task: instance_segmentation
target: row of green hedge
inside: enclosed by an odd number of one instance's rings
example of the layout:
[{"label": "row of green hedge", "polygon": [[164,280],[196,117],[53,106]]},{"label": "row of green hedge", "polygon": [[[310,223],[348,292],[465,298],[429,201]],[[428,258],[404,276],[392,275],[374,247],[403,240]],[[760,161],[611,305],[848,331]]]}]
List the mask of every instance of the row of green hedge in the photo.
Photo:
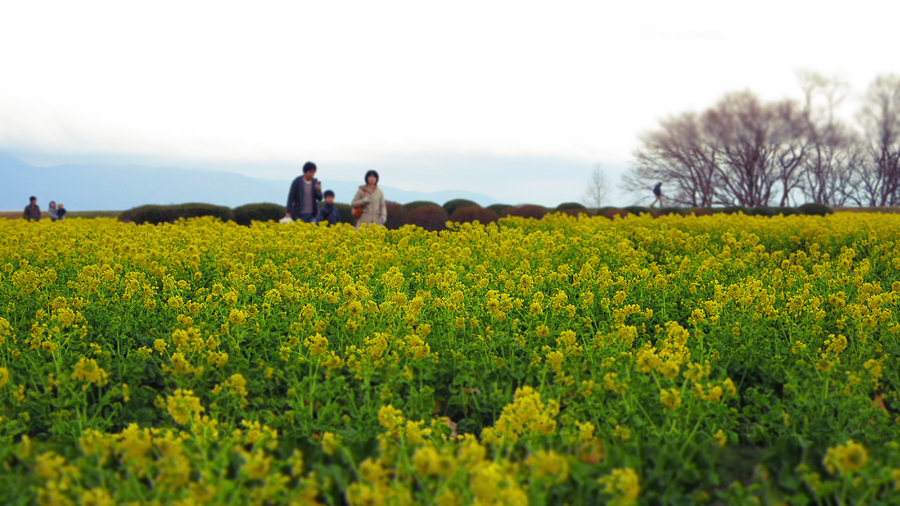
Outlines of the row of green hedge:
[{"label": "row of green hedge", "polygon": [[[676,207],[660,208],[651,208],[642,206],[612,207],[605,207],[598,209],[591,209],[578,202],[567,202],[559,205],[554,208],[529,204],[517,206],[512,206],[508,204],[494,204],[484,208],[494,211],[500,217],[508,215],[541,215],[553,212],[564,212],[571,214],[603,215],[612,210],[624,210],[631,214],[640,214],[644,213],[657,215],[678,214],[686,215],[693,213],[707,214],[712,213],[736,214],[740,212],[749,215],[761,216],[794,215],[826,215],[834,212],[830,207],[820,204],[809,203],[796,207],[750,207],[736,206],[713,208],[680,208]],[[451,216],[456,210],[466,207],[479,206],[476,202],[465,199],[454,199],[441,205],[435,202],[425,201],[416,201],[403,205],[408,212],[421,207],[441,207]]]},{"label": "row of green hedge", "polygon": [[[203,216],[212,216],[225,221],[233,221],[239,224],[248,226],[254,221],[278,221],[286,215],[286,208],[282,205],[271,203],[257,203],[244,205],[233,209],[223,206],[199,203],[187,203],[174,205],[147,205],[136,207],[121,213],[118,217],[119,221],[141,224],[148,223],[157,224],[177,221],[181,218],[189,218]],[[341,214],[341,222],[354,223],[351,206],[344,204],[336,204]]]},{"label": "row of green hedge", "polygon": [[[719,213],[734,214],[741,213],[754,216],[801,215],[826,215],[835,212],[830,208],[820,204],[805,204],[796,208],[782,207],[665,208],[655,209],[640,206],[612,207],[589,209],[578,203],[565,203],[553,208],[529,204],[517,206],[499,204],[483,207],[472,201],[463,199],[454,199],[442,205],[433,202],[419,201],[403,204],[388,202],[388,228],[399,228],[406,224],[415,224],[429,230],[443,230],[447,221],[462,222],[479,221],[483,223],[494,222],[505,216],[519,216],[539,219],[551,212],[562,212],[574,215],[604,216],[610,218],[632,214],[651,214],[656,216],[672,214],[689,215],[706,215]],[[133,208],[120,214],[118,220],[127,222],[160,224],[193,217],[210,216],[248,226],[254,221],[276,221],[285,216],[285,207],[275,203],[261,203],[249,204],[232,209],[227,207],[200,203],[189,203],[174,205],[147,205]],[[335,204],[340,212],[342,223],[355,224],[350,204]]]},{"label": "row of green hedge", "polygon": [[673,207],[656,209],[640,206],[630,206],[622,208],[607,207],[596,210],[594,214],[605,215],[611,211],[622,210],[632,214],[646,214],[661,215],[678,214],[685,215],[736,214],[741,213],[751,216],[766,216],[770,217],[781,215],[787,216],[792,215],[814,215],[823,216],[834,213],[833,209],[822,204],[809,203],[796,207],[751,207],[737,206],[706,208],[683,208]]}]

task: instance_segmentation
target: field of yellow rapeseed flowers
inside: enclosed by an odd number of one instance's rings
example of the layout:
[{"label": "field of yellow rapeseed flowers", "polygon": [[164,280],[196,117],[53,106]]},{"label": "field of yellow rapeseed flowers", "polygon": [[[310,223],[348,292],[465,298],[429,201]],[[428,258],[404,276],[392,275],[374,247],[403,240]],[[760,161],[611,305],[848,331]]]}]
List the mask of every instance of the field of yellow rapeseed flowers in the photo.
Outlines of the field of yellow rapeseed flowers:
[{"label": "field of yellow rapeseed flowers", "polygon": [[504,219],[498,226],[462,225],[438,234],[409,226],[396,230],[256,223],[250,228],[203,218],[159,226],[124,224],[107,218],[47,221],[0,220],[0,503],[53,505],[162,504],[538,505],[543,504],[885,504],[900,498],[900,318],[900,215],[840,214],[827,217],[670,217]]}]

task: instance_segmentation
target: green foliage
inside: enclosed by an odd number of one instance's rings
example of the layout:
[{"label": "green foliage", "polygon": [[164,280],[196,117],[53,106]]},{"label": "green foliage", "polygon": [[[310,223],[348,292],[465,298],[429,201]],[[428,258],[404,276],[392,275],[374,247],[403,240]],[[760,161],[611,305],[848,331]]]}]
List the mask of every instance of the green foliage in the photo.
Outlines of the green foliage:
[{"label": "green foliage", "polygon": [[443,207],[438,204],[434,202],[428,201],[414,201],[405,204],[407,211],[411,211],[420,207],[438,207],[443,209]]},{"label": "green foliage", "polygon": [[728,207],[714,209],[715,211],[720,212],[726,214],[736,214],[741,213],[749,215],[749,208],[742,206],[726,206]]},{"label": "green foliage", "polygon": [[67,211],[64,219],[79,218],[98,218],[102,217],[107,218],[117,218],[121,212],[119,211]]},{"label": "green foliage", "polygon": [[573,216],[578,216],[582,215],[593,216],[595,213],[582,204],[577,202],[566,202],[568,203],[563,203],[557,206],[555,210],[557,212],[561,212]]},{"label": "green foliage", "polygon": [[807,215],[825,216],[830,214],[834,214],[833,209],[823,204],[811,203],[807,203],[802,205],[797,208],[798,212]]},{"label": "green foliage", "polygon": [[439,231],[446,230],[446,224],[449,219],[447,213],[442,207],[425,205],[417,207],[409,211],[407,218],[407,223],[421,227],[429,231]]},{"label": "green foliage", "polygon": [[609,206],[598,208],[596,215],[605,217],[609,219],[613,219],[617,217],[622,218],[629,216],[631,213],[625,209]]},{"label": "green foliage", "polygon": [[490,209],[483,208],[477,205],[458,208],[450,217],[449,220],[453,222],[464,223],[468,223],[478,221],[483,224],[496,222],[500,219],[497,213]]},{"label": "green foliage", "polygon": [[565,210],[552,211],[575,217],[584,216],[595,216],[596,214],[595,212],[589,209],[563,209]]},{"label": "green foliage", "polygon": [[557,211],[572,210],[587,210],[587,207],[580,203],[576,202],[568,202],[559,204],[556,208]]},{"label": "green foliage", "polygon": [[404,205],[391,201],[386,201],[387,213],[387,219],[384,225],[389,229],[398,229],[407,224],[408,209]]},{"label": "green foliage", "polygon": [[216,217],[223,221],[228,221],[232,219],[233,214],[231,209],[227,207],[201,203],[187,203],[171,205],[146,205],[133,208],[122,213],[117,217],[120,221],[140,224],[149,223],[154,224],[171,223],[181,219],[209,216]]},{"label": "green foliage", "polygon": [[542,219],[549,211],[546,207],[532,204],[521,205],[512,207],[506,209],[505,212],[507,216],[517,216],[527,218]]},{"label": "green foliage", "polygon": [[454,199],[446,202],[442,207],[444,208],[448,215],[452,216],[454,212],[458,209],[465,207],[476,206],[480,206],[479,204],[473,201],[468,199]]},{"label": "green foliage", "polygon": [[748,214],[752,216],[758,216],[771,217],[776,215],[777,213],[775,209],[768,207],[759,206],[750,209]]},{"label": "green foliage", "polygon": [[648,207],[642,206],[626,206],[624,209],[630,213],[638,215],[643,214],[650,214],[654,211]]},{"label": "green foliage", "polygon": [[779,215],[788,216],[801,214],[796,208],[790,207],[777,207],[773,208],[774,215]]},{"label": "green foliage", "polygon": [[[900,465],[896,356],[900,355],[899,280],[900,215],[771,218],[766,220],[732,216],[654,220],[648,215],[613,221],[577,220],[556,212],[540,221],[508,218],[516,226],[459,226],[438,235],[412,227],[354,233],[349,227],[269,226],[240,227],[208,217],[161,227],[126,225],[107,219],[38,223],[0,219],[0,282],[0,457],[6,465],[0,476],[0,497],[13,504],[37,504],[57,497],[65,504],[206,502],[226,505],[250,496],[266,504],[359,504],[354,492],[371,492],[388,504],[442,504],[435,496],[452,489],[459,504],[496,503],[496,494],[519,487],[518,504],[893,504]],[[109,500],[95,501],[90,493],[106,490]]]},{"label": "green foliage", "polygon": [[662,215],[684,215],[688,214],[690,210],[685,208],[675,207],[667,207],[659,209],[658,213]]},{"label": "green foliage", "polygon": [[486,209],[489,209],[495,212],[502,217],[506,215],[506,210],[513,206],[507,204],[499,203],[497,204],[493,204],[486,207]]},{"label": "green foliage", "polygon": [[248,204],[234,208],[232,212],[234,221],[239,224],[249,226],[254,221],[266,222],[269,221],[277,221],[284,217],[286,213],[286,208],[282,205],[271,203],[257,203],[253,204]]},{"label": "green foliage", "polygon": [[340,223],[347,223],[355,226],[356,220],[353,216],[352,212],[353,208],[350,204],[339,203],[335,203],[335,206],[338,210],[340,214]]}]

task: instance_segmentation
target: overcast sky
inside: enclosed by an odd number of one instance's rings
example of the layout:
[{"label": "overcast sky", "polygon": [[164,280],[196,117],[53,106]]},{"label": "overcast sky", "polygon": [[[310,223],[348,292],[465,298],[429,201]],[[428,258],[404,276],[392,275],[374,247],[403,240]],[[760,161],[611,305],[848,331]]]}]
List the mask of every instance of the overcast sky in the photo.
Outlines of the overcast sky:
[{"label": "overcast sky", "polygon": [[289,178],[308,160],[317,161],[322,179],[360,180],[359,167],[378,162],[384,184],[411,190],[463,189],[484,192],[506,202],[551,204],[580,199],[594,163],[600,162],[614,179],[630,159],[640,133],[652,129],[667,115],[709,107],[728,91],[750,89],[766,100],[799,96],[795,71],[809,69],[844,77],[859,95],[877,75],[900,72],[897,37],[898,2],[687,1],[615,2],[368,1],[364,2],[166,2],[55,2],[0,0],[0,149],[36,165],[78,162],[116,162],[227,169],[258,177]]}]

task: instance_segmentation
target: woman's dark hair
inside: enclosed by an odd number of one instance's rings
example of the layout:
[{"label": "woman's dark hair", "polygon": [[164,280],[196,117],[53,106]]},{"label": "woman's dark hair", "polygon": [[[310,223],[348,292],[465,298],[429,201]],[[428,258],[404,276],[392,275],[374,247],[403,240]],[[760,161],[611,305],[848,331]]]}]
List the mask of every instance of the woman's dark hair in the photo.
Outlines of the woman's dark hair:
[{"label": "woman's dark hair", "polygon": [[374,170],[370,170],[366,172],[364,179],[364,180],[368,185],[368,179],[370,175],[374,175],[376,178],[376,185],[380,180],[380,178],[378,173]]},{"label": "woman's dark hair", "polygon": [[310,171],[314,171],[318,170],[316,164],[310,161],[309,161],[304,164],[303,169],[303,173],[305,174]]}]

